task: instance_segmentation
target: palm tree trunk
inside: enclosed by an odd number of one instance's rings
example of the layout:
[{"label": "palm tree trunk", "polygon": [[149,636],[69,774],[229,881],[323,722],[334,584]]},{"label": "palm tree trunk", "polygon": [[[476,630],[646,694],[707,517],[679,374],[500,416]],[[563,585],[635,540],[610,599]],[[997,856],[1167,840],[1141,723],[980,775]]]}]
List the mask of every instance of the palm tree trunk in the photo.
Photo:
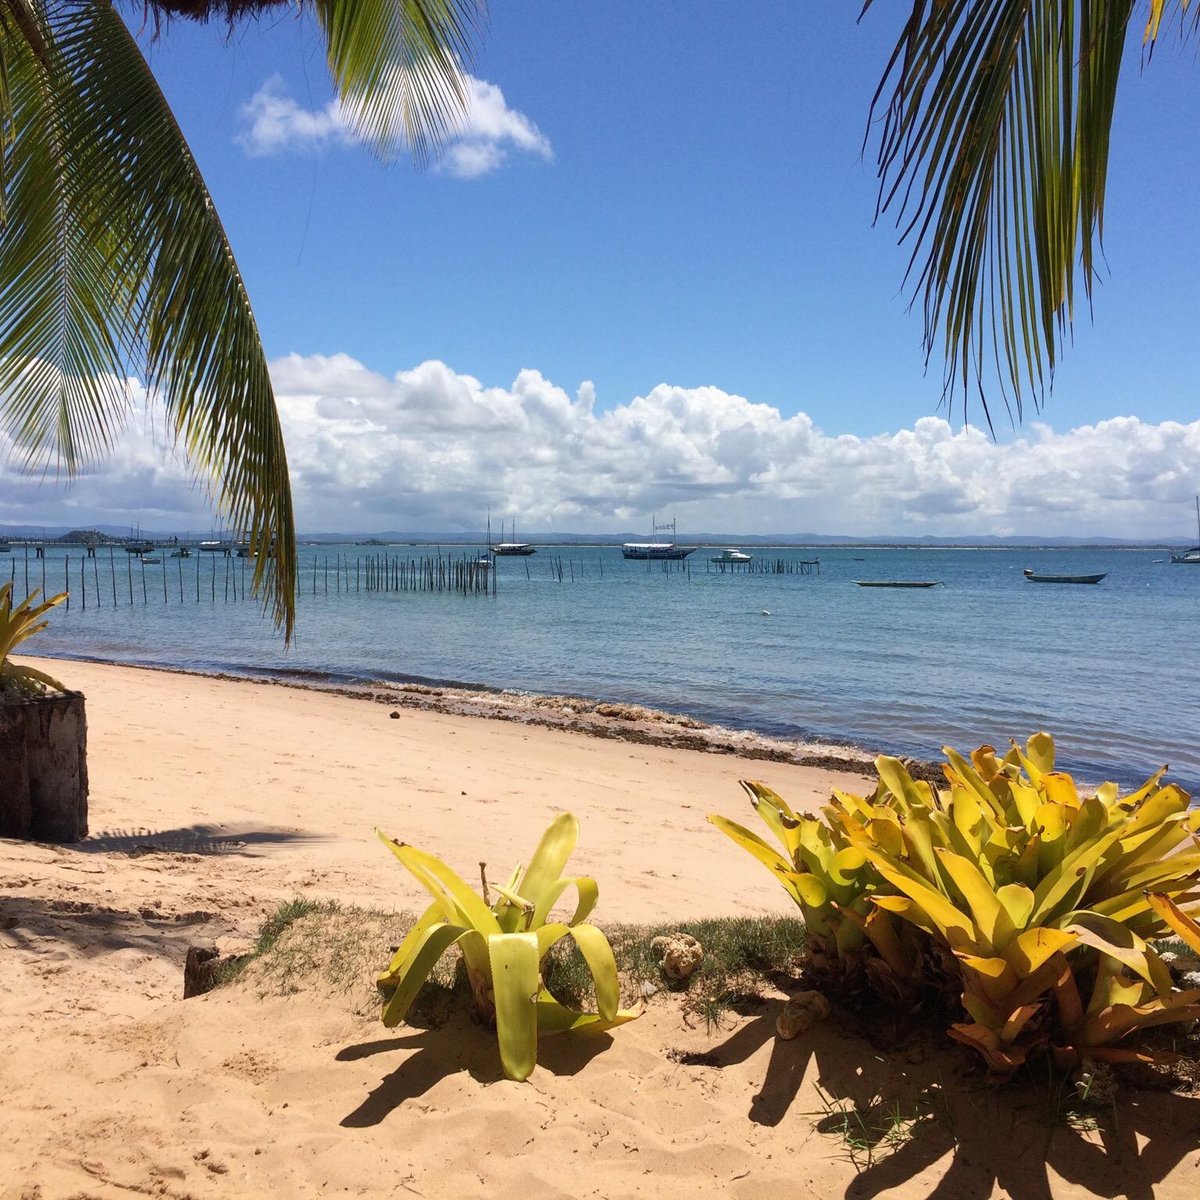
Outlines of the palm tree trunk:
[{"label": "palm tree trunk", "polygon": [[88,780],[86,758],[86,723],[83,694],[69,693],[61,696],[0,698],[0,836],[54,842],[76,842],[87,835]]}]

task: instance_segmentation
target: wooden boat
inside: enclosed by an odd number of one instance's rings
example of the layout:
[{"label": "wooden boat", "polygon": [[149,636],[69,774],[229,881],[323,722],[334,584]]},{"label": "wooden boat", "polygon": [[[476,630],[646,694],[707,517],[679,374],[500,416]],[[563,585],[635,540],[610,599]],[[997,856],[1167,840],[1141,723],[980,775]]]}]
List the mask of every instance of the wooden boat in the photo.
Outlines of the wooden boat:
[{"label": "wooden boat", "polygon": [[1064,584],[1097,584],[1106,577],[1107,572],[1087,575],[1057,575],[1037,574],[1031,569],[1025,569],[1023,573],[1026,579],[1030,582]]},{"label": "wooden boat", "polygon": [[864,587],[893,588],[931,588],[937,586],[944,586],[943,581],[919,581],[897,580],[852,580],[857,586]]},{"label": "wooden boat", "polygon": [[[537,553],[536,549],[532,544],[519,542],[515,539],[515,517],[513,523],[513,540],[507,542],[502,540],[490,546],[491,553],[497,557],[510,556],[526,557]],[[503,537],[503,527],[501,532]]]},{"label": "wooden boat", "polygon": [[657,523],[652,516],[652,532],[670,531],[673,539],[669,542],[625,543],[621,546],[624,559],[647,560],[681,560],[693,553],[696,547],[678,546],[675,540],[676,524],[674,519],[669,523]]}]

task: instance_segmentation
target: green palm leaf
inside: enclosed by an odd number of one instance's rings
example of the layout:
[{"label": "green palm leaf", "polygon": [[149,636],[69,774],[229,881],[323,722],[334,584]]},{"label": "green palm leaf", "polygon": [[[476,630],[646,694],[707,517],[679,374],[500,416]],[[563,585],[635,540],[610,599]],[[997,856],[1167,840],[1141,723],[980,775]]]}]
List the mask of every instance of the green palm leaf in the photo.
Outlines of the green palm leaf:
[{"label": "green palm leaf", "polygon": [[[912,245],[906,280],[923,304],[926,362],[940,347],[944,356],[943,401],[960,399],[966,416],[969,392],[976,390],[990,427],[992,423],[983,381],[995,374],[1009,415],[1020,420],[1027,397],[1039,409],[1074,316],[1076,276],[1090,305],[1102,239],[1110,132],[1133,0],[912,0],[912,9],[873,100],[871,118],[882,117],[877,159],[880,188],[877,214],[894,213],[901,240]],[[1150,0],[1145,37],[1153,43],[1163,17],[1162,0]]]},{"label": "green palm leaf", "polygon": [[485,0],[312,0],[326,40],[329,66],[348,116],[358,131],[386,155],[407,147],[419,163],[428,161],[438,145],[454,132],[468,102],[461,66],[470,61],[485,19]]},{"label": "green palm leaf", "polygon": [[[26,467],[73,474],[111,448],[131,409],[130,377],[140,376],[167,414],[168,427],[207,486],[223,517],[258,548],[252,582],[289,641],[294,630],[296,577],[294,521],[286,455],[265,356],[243,280],[197,165],[136,43],[108,0],[0,0],[0,425]],[[402,138],[420,159],[449,130],[466,97],[459,67],[481,22],[476,0],[311,0],[327,37],[331,70],[361,128],[385,147]]]}]

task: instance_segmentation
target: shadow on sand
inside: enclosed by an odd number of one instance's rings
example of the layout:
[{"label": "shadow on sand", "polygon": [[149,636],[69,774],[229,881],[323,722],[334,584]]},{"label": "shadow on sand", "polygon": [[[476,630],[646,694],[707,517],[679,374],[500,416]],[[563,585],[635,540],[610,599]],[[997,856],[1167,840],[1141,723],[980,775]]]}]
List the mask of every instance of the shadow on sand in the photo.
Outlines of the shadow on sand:
[{"label": "shadow on sand", "polygon": [[7,896],[0,898],[0,932],[13,948],[34,950],[47,939],[75,946],[86,957],[133,948],[155,957],[164,955],[182,962],[189,943],[196,940],[210,923],[221,924],[217,914],[205,911],[165,914],[149,908],[135,912],[124,911],[87,901]]},{"label": "shadow on sand", "polygon": [[[478,1083],[496,1083],[503,1080],[495,1033],[484,1028],[461,1011],[436,1027],[347,1046],[336,1054],[337,1061],[350,1061],[400,1050],[417,1050],[373,1088],[364,1101],[340,1122],[342,1127],[357,1128],[377,1125],[402,1104],[422,1095],[448,1076],[465,1071]],[[538,1042],[538,1066],[561,1076],[573,1075],[612,1043],[609,1034],[546,1038]]]},{"label": "shadow on sand", "polygon": [[[850,1200],[886,1195],[901,1187],[913,1195],[912,1179],[925,1174],[931,1179],[926,1200],[985,1200],[999,1190],[1022,1200],[1052,1200],[1054,1175],[1099,1195],[1153,1200],[1156,1188],[1200,1142],[1200,1097],[1125,1087],[1114,1106],[1096,1111],[1087,1128],[1067,1121],[1061,1084],[988,1086],[968,1052],[940,1044],[883,1051],[827,1022],[789,1042],[774,1037],[775,1006],[762,1017],[742,1027],[723,1043],[695,1060],[723,1067],[745,1061],[771,1041],[771,1055],[762,1085],[751,1101],[748,1119],[763,1125],[779,1125],[801,1094],[809,1111],[790,1115],[810,1118],[829,1141],[831,1154],[847,1157],[859,1170],[844,1195]],[[840,1134],[848,1114],[865,1114],[865,1121],[854,1126],[860,1142],[855,1152]]]},{"label": "shadow on sand", "polygon": [[156,853],[180,853],[198,855],[253,854],[256,846],[318,840],[317,836],[296,830],[274,829],[244,829],[198,824],[193,826],[164,830],[140,829],[117,829],[95,832],[83,841],[63,848],[84,853],[116,853],[134,856]]}]

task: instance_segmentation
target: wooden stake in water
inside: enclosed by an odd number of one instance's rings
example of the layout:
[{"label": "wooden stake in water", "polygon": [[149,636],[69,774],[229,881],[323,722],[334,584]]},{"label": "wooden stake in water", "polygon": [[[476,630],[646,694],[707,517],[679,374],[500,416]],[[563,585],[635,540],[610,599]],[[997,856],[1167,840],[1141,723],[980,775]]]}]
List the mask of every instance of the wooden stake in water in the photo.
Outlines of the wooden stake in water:
[{"label": "wooden stake in water", "polygon": [[112,580],[112,589],[113,607],[116,608],[117,604],[117,598],[115,574],[115,567],[114,550],[110,543],[110,565]]}]

